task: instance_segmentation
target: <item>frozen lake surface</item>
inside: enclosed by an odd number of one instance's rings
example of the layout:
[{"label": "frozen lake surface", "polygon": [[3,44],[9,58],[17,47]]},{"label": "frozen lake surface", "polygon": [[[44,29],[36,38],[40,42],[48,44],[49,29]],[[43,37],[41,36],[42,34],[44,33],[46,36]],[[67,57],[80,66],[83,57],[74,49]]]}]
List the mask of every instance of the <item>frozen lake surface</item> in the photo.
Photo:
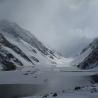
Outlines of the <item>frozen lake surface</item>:
[{"label": "frozen lake surface", "polygon": [[98,73],[97,71],[89,70],[83,70],[75,69],[70,67],[58,68],[40,68],[40,70],[37,68],[28,67],[21,70],[5,72],[0,72],[0,96],[4,98],[18,97],[25,96],[42,96],[47,93],[52,92],[58,92],[64,90],[69,90],[73,89],[77,86],[81,86],[82,87],[91,85],[91,80],[90,76]]}]

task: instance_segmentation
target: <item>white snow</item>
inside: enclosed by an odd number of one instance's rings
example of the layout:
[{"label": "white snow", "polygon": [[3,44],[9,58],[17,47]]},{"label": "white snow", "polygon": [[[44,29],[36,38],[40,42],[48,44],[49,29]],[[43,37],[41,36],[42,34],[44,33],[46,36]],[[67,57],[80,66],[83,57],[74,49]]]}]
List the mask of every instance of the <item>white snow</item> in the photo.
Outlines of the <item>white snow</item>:
[{"label": "white snow", "polygon": [[[43,55],[39,50],[38,50],[30,44],[23,40],[24,39],[18,38],[18,39],[14,37],[13,36],[8,34],[9,33],[4,33],[4,37],[11,43],[16,46],[20,48],[22,51],[23,52],[25,53],[27,57],[29,57],[32,62],[37,65],[40,65],[41,67],[41,65],[45,67],[47,67],[51,66],[49,67],[54,66],[59,67],[60,64],[60,67],[64,67],[65,65],[65,67],[70,65],[73,60],[72,58],[66,58],[62,57],[55,53],[56,56],[58,56],[53,58],[55,59],[51,59],[48,54],[48,56]],[[32,63],[29,62],[24,59],[19,55],[13,51],[14,50],[7,48],[9,47],[4,47],[6,50],[13,54],[16,58],[20,58],[20,60],[24,65],[25,66],[32,66]],[[32,58],[32,56],[38,59],[39,61],[40,62],[35,62]],[[37,53],[32,52],[33,48]],[[49,66],[46,66],[47,65]]]},{"label": "white snow", "polygon": [[87,56],[88,58],[88,56],[92,51],[92,49],[90,48],[88,49],[83,53],[75,58],[72,62],[73,65],[77,65],[83,61]]}]

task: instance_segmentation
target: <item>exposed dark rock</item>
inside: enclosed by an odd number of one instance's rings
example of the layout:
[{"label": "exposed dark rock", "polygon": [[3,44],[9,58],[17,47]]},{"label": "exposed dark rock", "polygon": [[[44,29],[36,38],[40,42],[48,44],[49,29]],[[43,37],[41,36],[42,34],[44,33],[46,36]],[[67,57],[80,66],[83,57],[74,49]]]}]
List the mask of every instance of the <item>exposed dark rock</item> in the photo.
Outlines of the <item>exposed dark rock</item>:
[{"label": "exposed dark rock", "polygon": [[49,57],[52,59],[54,59],[54,57],[52,56]]},{"label": "exposed dark rock", "polygon": [[34,49],[32,49],[33,53],[37,54],[37,51]]},{"label": "exposed dark rock", "polygon": [[16,68],[15,62],[16,63],[21,66],[23,66],[23,64],[16,58],[11,54],[7,52],[7,51],[2,48],[0,48],[0,63],[2,64],[3,70],[7,70],[5,71],[11,70],[15,70]]},{"label": "exposed dark rock", "polygon": [[97,89],[96,88],[92,88],[91,91],[91,93],[93,93],[97,92]]},{"label": "exposed dark rock", "polygon": [[78,86],[74,88],[76,90],[80,90],[82,88]]},{"label": "exposed dark rock", "polygon": [[[1,44],[9,48],[10,48],[18,54],[22,56],[24,58],[32,63],[32,61],[24,54],[26,53],[23,53],[21,49],[20,49],[16,46],[11,43],[1,34],[0,33],[0,38],[2,38]],[[34,64],[34,63],[33,62],[33,64]]]},{"label": "exposed dark rock", "polygon": [[29,75],[29,73],[24,73],[24,75]]},{"label": "exposed dark rock", "polygon": [[57,93],[55,93],[54,92],[53,97],[56,97],[57,95]]},{"label": "exposed dark rock", "polygon": [[89,46],[84,49],[83,50],[80,55],[80,57],[82,53],[83,54],[84,53],[85,55],[85,53],[89,48],[92,49],[91,53],[86,57],[85,57],[83,61],[78,64],[77,67],[79,67],[81,69],[90,69],[95,67],[98,66],[98,38],[96,38],[93,42],[89,44]]},{"label": "exposed dark rock", "polygon": [[46,94],[41,98],[47,98],[49,95],[50,94]]},{"label": "exposed dark rock", "polygon": [[31,58],[36,62],[40,62],[39,61],[36,57],[32,56]]}]

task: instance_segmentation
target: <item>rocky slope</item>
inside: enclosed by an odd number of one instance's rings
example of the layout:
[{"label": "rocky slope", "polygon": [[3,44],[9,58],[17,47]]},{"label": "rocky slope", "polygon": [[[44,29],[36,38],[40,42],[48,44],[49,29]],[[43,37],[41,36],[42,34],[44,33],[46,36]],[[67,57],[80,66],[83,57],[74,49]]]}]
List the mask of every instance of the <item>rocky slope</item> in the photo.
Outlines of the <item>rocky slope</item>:
[{"label": "rocky slope", "polygon": [[41,42],[37,40],[37,38],[28,31],[22,28],[15,23],[12,23],[8,21],[4,20],[2,21],[0,21],[0,69],[7,70],[14,70],[23,66],[32,66],[40,64],[40,65],[51,64],[56,64],[56,60],[60,58],[57,57],[59,57],[55,52],[51,50],[44,46]]},{"label": "rocky slope", "polygon": [[90,69],[95,67],[98,66],[98,38],[97,38],[92,41],[94,42],[92,42],[84,49],[83,50],[77,58],[76,56],[76,59],[74,61],[74,65],[77,65],[79,68],[84,69]]}]

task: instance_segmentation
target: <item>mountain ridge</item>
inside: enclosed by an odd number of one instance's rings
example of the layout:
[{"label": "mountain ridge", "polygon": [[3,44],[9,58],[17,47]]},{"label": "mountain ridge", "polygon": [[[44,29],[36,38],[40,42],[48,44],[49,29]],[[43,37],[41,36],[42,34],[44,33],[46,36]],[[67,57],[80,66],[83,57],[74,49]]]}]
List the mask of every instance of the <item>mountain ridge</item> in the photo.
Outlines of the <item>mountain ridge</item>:
[{"label": "mountain ridge", "polygon": [[[91,69],[98,66],[98,37],[96,37],[87,47],[83,49],[79,56],[78,55],[74,61],[74,65],[75,65],[81,69]],[[78,62],[77,63],[77,61],[78,61]]]},{"label": "mountain ridge", "polygon": [[51,50],[45,46],[38,40],[37,39],[35,36],[28,31],[22,28],[18,25],[15,23],[10,22],[6,20],[2,20],[1,22],[0,20],[0,57],[1,55],[0,60],[1,70],[3,67],[3,70],[14,70],[18,68],[16,67],[27,66],[33,66],[37,64],[40,64],[45,66],[45,64],[55,65],[58,58],[59,60],[60,58],[60,57],[56,52]]}]

